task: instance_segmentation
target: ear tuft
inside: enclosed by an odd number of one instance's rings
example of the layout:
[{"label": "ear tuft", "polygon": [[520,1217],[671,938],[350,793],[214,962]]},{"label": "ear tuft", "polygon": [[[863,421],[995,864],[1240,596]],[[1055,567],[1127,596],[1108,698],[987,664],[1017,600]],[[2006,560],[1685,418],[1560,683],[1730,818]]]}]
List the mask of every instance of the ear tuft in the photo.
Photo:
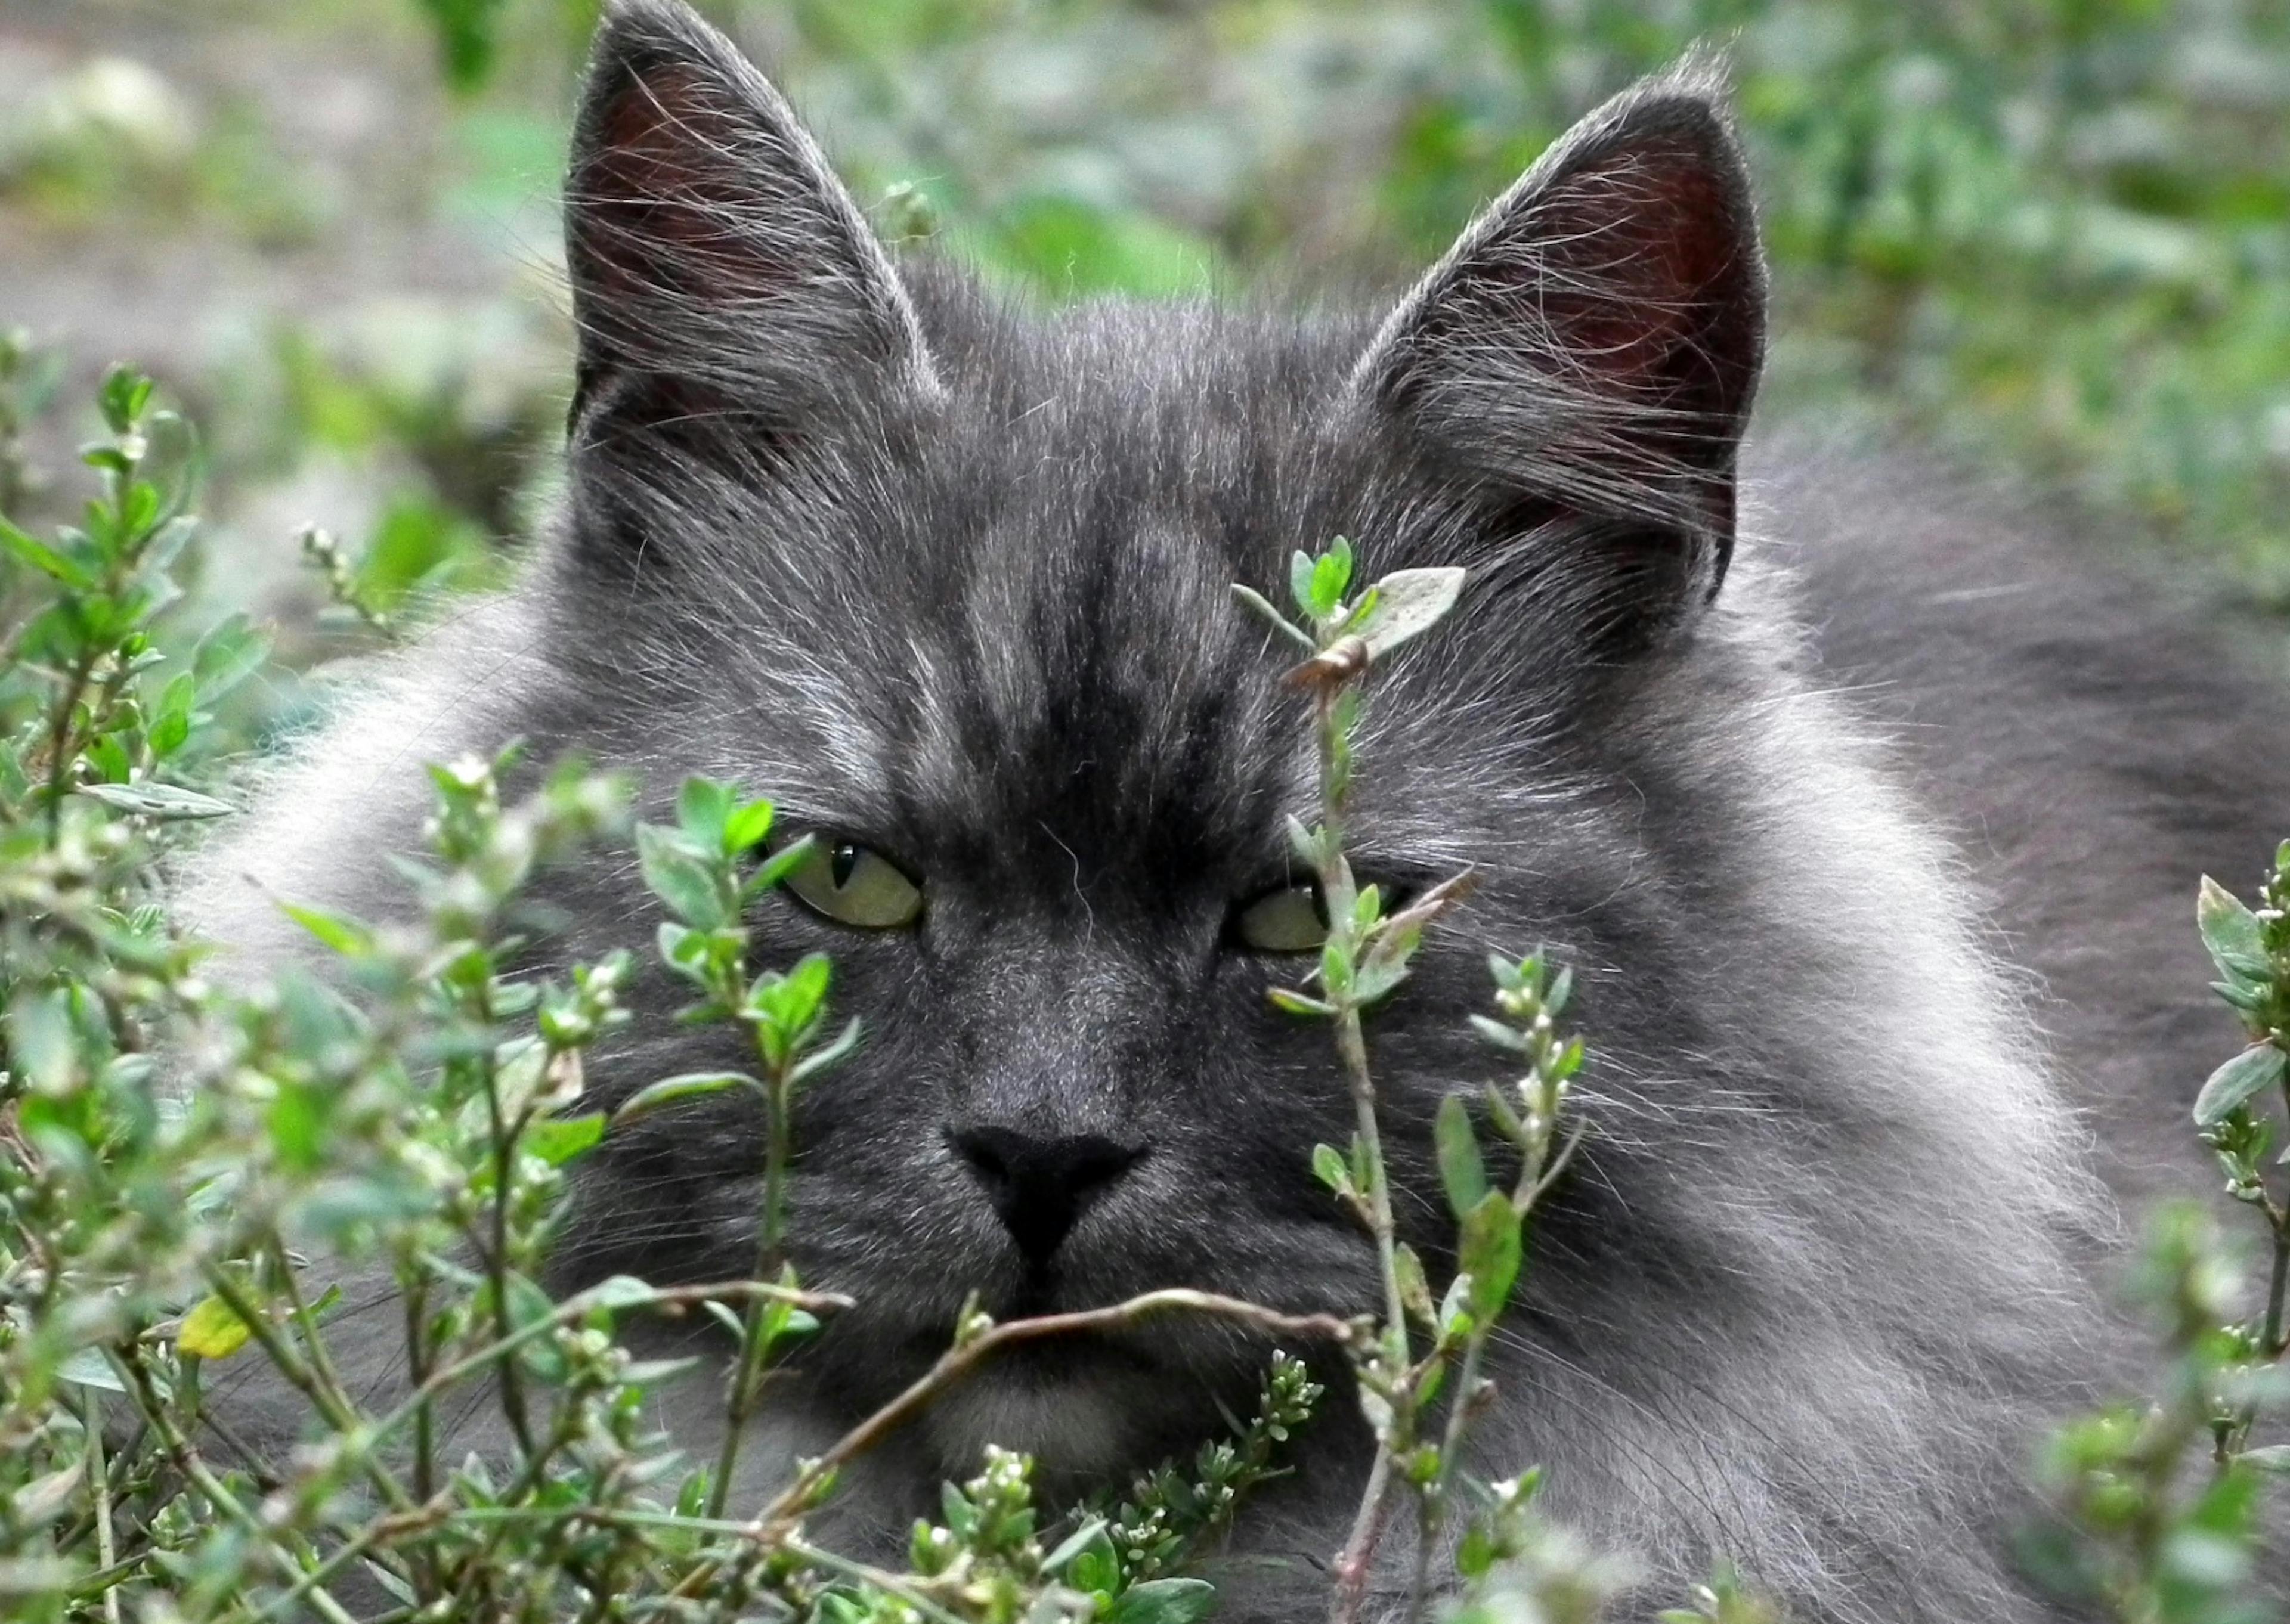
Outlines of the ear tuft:
[{"label": "ear tuft", "polygon": [[1714,590],[1731,551],[1735,452],[1756,390],[1764,349],[1766,284],[1746,170],[1723,105],[1724,76],[1713,60],[1699,57],[1607,102],[1569,132],[1480,216],[1389,318],[1354,373],[1355,392],[1511,501],[1552,504],[1608,525],[1639,526],[1650,545],[1673,548],[1680,567],[1661,573]]}]

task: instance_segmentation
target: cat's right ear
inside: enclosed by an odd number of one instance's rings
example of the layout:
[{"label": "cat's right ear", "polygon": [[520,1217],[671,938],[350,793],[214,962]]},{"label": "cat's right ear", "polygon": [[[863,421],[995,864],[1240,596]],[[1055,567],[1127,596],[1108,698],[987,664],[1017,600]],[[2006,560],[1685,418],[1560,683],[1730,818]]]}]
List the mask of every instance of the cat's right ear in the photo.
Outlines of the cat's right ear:
[{"label": "cat's right ear", "polygon": [[1634,644],[1681,622],[1722,580],[1734,537],[1736,459],[1764,358],[1766,282],[1744,164],[1724,109],[1725,86],[1714,63],[1697,58],[1607,102],[1553,146],[1512,188],[1491,204],[1393,314],[1354,371],[1350,400],[1424,450],[1453,482],[1475,489],[1507,539],[1494,572],[1532,575]]},{"label": "cat's right ear", "polygon": [[750,446],[797,435],[837,398],[856,392],[933,391],[932,366],[910,303],[887,254],[783,99],[732,44],[678,0],[610,0],[597,34],[574,136],[565,204],[567,256],[580,348],[572,428],[575,450],[649,428],[685,433],[721,426]]}]

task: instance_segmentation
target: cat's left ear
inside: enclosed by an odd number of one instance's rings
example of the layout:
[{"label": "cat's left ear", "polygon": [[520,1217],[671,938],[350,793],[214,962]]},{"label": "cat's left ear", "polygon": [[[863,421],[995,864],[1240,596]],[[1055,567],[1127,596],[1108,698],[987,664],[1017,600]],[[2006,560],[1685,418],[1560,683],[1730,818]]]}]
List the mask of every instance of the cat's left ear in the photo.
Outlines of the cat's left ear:
[{"label": "cat's left ear", "polygon": [[1734,530],[1736,453],[1762,367],[1766,285],[1744,164],[1725,111],[1722,76],[1708,63],[1692,62],[1611,100],[1569,132],[1477,219],[1387,321],[1352,375],[1355,396],[1376,414],[1389,414],[1446,465],[1521,510],[1573,512],[1599,532],[1595,568],[1612,577],[1596,595],[1608,605],[1639,618],[1665,617],[1715,590],[1730,556]]},{"label": "cat's left ear", "polygon": [[886,252],[781,94],[720,35],[679,0],[609,0],[598,30],[575,134],[565,202],[567,254],[581,349],[576,422],[600,407],[621,424],[689,422],[725,412],[774,434],[800,428],[816,398],[839,389],[931,388],[932,369],[913,308]]}]

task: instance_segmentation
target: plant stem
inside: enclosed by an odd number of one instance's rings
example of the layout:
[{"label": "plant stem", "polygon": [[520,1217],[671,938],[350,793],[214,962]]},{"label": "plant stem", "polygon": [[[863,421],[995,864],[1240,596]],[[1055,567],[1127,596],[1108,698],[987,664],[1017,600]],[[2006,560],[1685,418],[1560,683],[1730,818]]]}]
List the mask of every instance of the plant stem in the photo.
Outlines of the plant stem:
[{"label": "plant stem", "polygon": [[[1290,1315],[1244,1300],[1189,1289],[1169,1289],[1149,1292],[1105,1307],[991,1324],[976,1335],[952,1347],[909,1386],[846,1433],[820,1456],[802,1463],[794,1479],[742,1530],[749,1540],[782,1549],[799,1519],[818,1502],[827,1484],[841,1468],[872,1450],[933,1403],[942,1392],[1004,1348],[1053,1337],[1125,1329],[1163,1312],[1193,1312],[1231,1319],[1273,1336],[1351,1344],[1357,1335],[1354,1324],[1328,1314]],[[719,1564],[710,1557],[685,1577],[671,1595],[687,1598],[699,1593]]]},{"label": "plant stem", "polygon": [[1357,1619],[1364,1604],[1375,1552],[1388,1523],[1392,1498],[1392,1455],[1380,1441],[1348,1541],[1334,1563],[1335,1585],[1331,1605],[1331,1624],[1349,1624]]},{"label": "plant stem", "polygon": [[1349,1323],[1328,1314],[1288,1315],[1245,1300],[1182,1288],[1150,1292],[1104,1308],[1000,1323],[950,1349],[895,1398],[864,1420],[799,1472],[797,1479],[753,1521],[751,1528],[761,1529],[802,1512],[816,1483],[874,1447],[933,1403],[943,1390],[1005,1348],[1047,1338],[1124,1329],[1158,1314],[1173,1311],[1194,1312],[1233,1319],[1277,1337],[1350,1341],[1354,1330]]},{"label": "plant stem", "polygon": [[[218,1513],[233,1523],[291,1572],[296,1566],[277,1547],[260,1519],[205,1466],[197,1451],[167,1413],[139,1358],[111,1353],[109,1358],[147,1420],[157,1430],[172,1461]],[[356,1624],[350,1614],[324,1588],[314,1583],[306,1594],[310,1605],[329,1624]]]},{"label": "plant stem", "polygon": [[[1413,1362],[1406,1312],[1398,1271],[1396,1228],[1360,1006],[1348,988],[1324,988],[1333,1007],[1336,1048],[1349,1091],[1367,1187],[1365,1194],[1384,1294],[1384,1337],[1402,1370]],[[1349,931],[1357,887],[1343,849],[1343,816],[1347,788],[1341,702],[1346,685],[1333,683],[1320,688],[1316,701],[1320,804],[1318,878],[1331,932]],[[1395,1482],[1390,1437],[1381,1436],[1349,1538],[1336,1560],[1336,1582],[1331,1605],[1332,1624],[1354,1624],[1364,1604],[1370,1574],[1389,1517]]]},{"label": "plant stem", "polygon": [[46,846],[52,852],[60,840],[60,812],[72,752],[69,748],[72,737],[71,719],[100,656],[98,650],[89,649],[76,662],[52,722],[49,739],[50,760],[46,788]]},{"label": "plant stem", "polygon": [[2274,1247],[2268,1300],[2262,1337],[2261,1348],[2269,1359],[2280,1356],[2286,1348],[2283,1328],[2286,1287],[2290,1287],[2290,1214],[2271,1213]]},{"label": "plant stem", "polygon": [[[498,1068],[490,1050],[478,1060],[494,1156],[490,1244],[482,1250],[490,1283],[497,1332],[505,1338],[514,1330],[514,1317],[508,1300],[508,1218],[517,1138],[524,1125],[522,1121],[513,1126],[505,1120],[500,1092]],[[502,1360],[497,1376],[502,1409],[521,1453],[528,1459],[533,1454],[533,1442],[519,1368],[514,1357]],[[489,993],[481,988],[473,1000],[472,1016],[486,1029],[492,1027],[492,1012]]]},{"label": "plant stem", "polygon": [[789,1555],[837,1575],[875,1588],[906,1603],[936,1624],[965,1624],[964,1619],[925,1596],[910,1583],[900,1576],[866,1564],[854,1561],[791,1537],[781,1546]]},{"label": "plant stem", "polygon": [[[346,1438],[355,1436],[364,1422],[343,1393],[331,1388],[278,1332],[267,1313],[243,1292],[223,1267],[211,1264],[204,1270],[211,1290],[227,1304],[279,1371],[308,1400],[336,1434]],[[402,1510],[412,1506],[412,1499],[381,1462],[368,1452],[360,1462],[366,1476],[393,1508]]]},{"label": "plant stem", "polygon": [[[788,1079],[797,1058],[792,1052],[775,1066],[765,1050],[759,1028],[757,1045],[769,1073],[765,1089],[766,1155],[755,1276],[760,1283],[776,1275],[783,1242],[785,1180],[791,1144],[791,1092]],[[768,1347],[763,1332],[772,1300],[759,1297],[752,1299],[743,1323],[740,1356],[728,1396],[725,1433],[710,1483],[706,1509],[709,1517],[724,1515],[744,1434],[759,1392]]]},{"label": "plant stem", "polygon": [[[102,1409],[96,1388],[83,1388],[83,1424],[87,1452],[85,1470],[94,1499],[96,1531],[100,1566],[108,1571],[117,1562],[111,1503],[111,1489],[104,1456]],[[103,1591],[105,1616],[110,1624],[119,1624],[121,1615],[116,1582]]]},{"label": "plant stem", "polygon": [[1367,1192],[1371,1222],[1384,1290],[1387,1332],[1400,1340],[1403,1355],[1407,1334],[1405,1313],[1397,1269],[1396,1228],[1381,1145],[1374,1091],[1358,1007],[1348,1003],[1341,1005],[1334,1022],[1340,1058],[1347,1077],[1371,1184]]},{"label": "plant stem", "polygon": [[[541,1336],[582,1318],[599,1306],[593,1290],[558,1303],[550,1313],[524,1324],[511,1334],[435,1371],[406,1400],[372,1426],[370,1436],[374,1444],[387,1438],[451,1387]],[[772,1296],[813,1312],[830,1312],[853,1307],[853,1300],[837,1294],[808,1292],[749,1281],[725,1281],[697,1285],[653,1289],[639,1296],[614,1301],[615,1311],[645,1307],[675,1311],[714,1299],[741,1298],[757,1294]]]}]

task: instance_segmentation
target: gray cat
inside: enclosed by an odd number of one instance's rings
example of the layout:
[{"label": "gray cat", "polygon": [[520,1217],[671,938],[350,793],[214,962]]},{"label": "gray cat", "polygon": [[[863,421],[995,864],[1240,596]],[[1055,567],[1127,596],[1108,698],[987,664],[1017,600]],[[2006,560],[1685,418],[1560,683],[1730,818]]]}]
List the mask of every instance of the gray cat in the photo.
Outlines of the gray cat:
[{"label": "gray cat", "polygon": [[[2260,700],[2124,590],[2090,583],[2031,527],[1998,522],[1911,468],[1743,449],[1764,346],[1765,285],[1746,177],[1712,73],[1693,64],[1609,102],[1552,149],[1381,320],[1109,302],[1021,315],[941,264],[895,266],[776,92],[676,0],[608,7],[576,135],[566,219],[580,351],[565,514],[517,590],[461,616],[380,675],[204,871],[192,915],[260,960],[292,951],[263,892],[384,914],[427,800],[419,764],[516,736],[640,772],[657,797],[695,770],[756,786],[837,850],[830,884],[755,913],[765,962],[824,949],[869,1040],[803,1103],[792,1249],[806,1282],[856,1295],[783,1390],[765,1430],[798,1451],[885,1399],[937,1350],[966,1291],[1006,1317],[1181,1284],[1350,1314],[1378,1300],[1371,1247],[1308,1171],[1310,1146],[1349,1132],[1325,1032],[1266,1005],[1308,961],[1265,949],[1250,910],[1293,886],[1282,817],[1309,805],[1312,768],[1281,652],[1230,604],[1229,582],[1273,589],[1292,548],[1352,536],[1371,568],[1469,565],[1463,609],[1376,680],[1356,826],[1365,874],[1405,889],[1475,864],[1483,884],[1373,1026],[1406,1235],[1446,1257],[1428,1131],[1438,1099],[1492,1073],[1463,1018],[1486,1004],[1484,950],[1554,944],[1578,970],[1589,1140],[1544,1224],[1502,1342],[1483,1465],[1545,1465],[1556,1516],[1645,1564],[1651,1598],[1733,1556],[1805,1621],[2047,1618],[2006,1554],[2034,1429],[2103,1372],[2086,1265],[2110,1210],[2058,1075],[2098,1105],[2126,1180],[2163,1165],[2134,1125],[2170,1121],[2230,1028],[2203,1014],[2187,906],[2200,867],[2247,876],[2290,787],[2239,740]],[[849,1495],[847,1538],[894,1529],[991,1441],[1032,1452],[1061,1490],[1182,1452],[1252,1400],[1265,1349],[1221,1325],[1174,1323],[1004,1362],[940,1405]],[[581,1169],[564,1284],[620,1269],[668,1281],[741,1273],[752,1253],[757,1124],[732,1108],[614,1135]],[[1227,1616],[1314,1617],[1365,1468],[1365,1430],[1336,1398],[1237,1546],[1294,1559],[1230,1596]],[[570,954],[644,939],[653,915],[629,860],[613,857],[557,879]],[[606,1102],[665,1074],[738,1062],[720,1036],[653,1018],[597,1069]],[[753,1448],[754,1490],[788,1456]]]}]

